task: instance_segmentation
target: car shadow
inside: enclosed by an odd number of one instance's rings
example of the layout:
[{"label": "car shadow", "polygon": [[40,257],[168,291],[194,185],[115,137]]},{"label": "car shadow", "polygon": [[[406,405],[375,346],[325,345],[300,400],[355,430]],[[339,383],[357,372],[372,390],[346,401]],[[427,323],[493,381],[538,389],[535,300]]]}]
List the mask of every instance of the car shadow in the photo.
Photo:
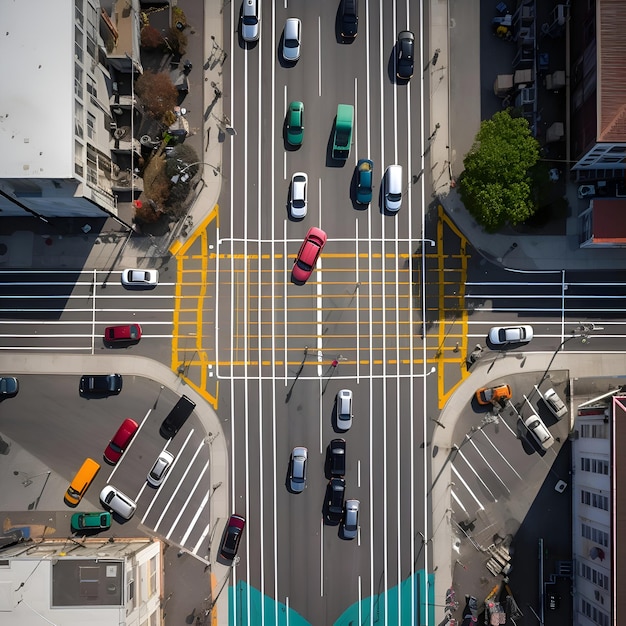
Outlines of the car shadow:
[{"label": "car shadow", "polygon": [[139,343],[140,339],[131,340],[123,341],[117,341],[113,342],[103,339],[103,343],[105,348],[110,349],[124,349],[129,348]]}]

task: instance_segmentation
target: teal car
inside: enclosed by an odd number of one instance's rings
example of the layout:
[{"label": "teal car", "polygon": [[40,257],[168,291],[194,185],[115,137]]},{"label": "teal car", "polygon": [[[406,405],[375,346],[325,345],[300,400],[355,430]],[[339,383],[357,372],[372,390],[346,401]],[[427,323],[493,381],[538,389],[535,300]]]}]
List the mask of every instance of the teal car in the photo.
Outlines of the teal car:
[{"label": "teal car", "polygon": [[373,173],[374,163],[368,159],[360,159],[357,164],[357,175],[356,198],[356,202],[359,204],[366,205],[370,203],[372,199]]},{"label": "teal car", "polygon": [[303,144],[304,130],[304,106],[302,102],[294,101],[289,104],[286,127],[287,133],[287,144],[294,146],[299,146]]},{"label": "teal car", "polygon": [[110,528],[111,524],[111,514],[107,512],[88,512],[86,513],[77,513],[71,516],[71,527],[73,531],[86,531],[105,530]]}]

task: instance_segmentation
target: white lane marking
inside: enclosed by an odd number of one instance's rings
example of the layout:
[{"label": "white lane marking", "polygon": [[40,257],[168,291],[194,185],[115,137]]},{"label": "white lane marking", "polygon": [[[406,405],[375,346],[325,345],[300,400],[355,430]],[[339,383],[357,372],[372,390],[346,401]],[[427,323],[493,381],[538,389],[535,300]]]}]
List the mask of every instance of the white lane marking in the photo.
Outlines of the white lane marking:
[{"label": "white lane marking", "polygon": [[164,508],[154,527],[155,533],[158,529],[169,508],[173,502],[175,497],[182,486],[186,477],[190,471],[193,464],[195,460],[205,444],[203,440],[200,445],[199,445],[183,475],[180,480],[180,481],[169,500],[167,504]]},{"label": "white lane marking", "polygon": [[200,484],[201,481],[209,467],[210,463],[209,460],[207,460],[190,493],[188,497],[181,508],[172,525],[166,535],[165,535],[167,539],[169,539],[177,525],[192,499],[192,498]]},{"label": "white lane marking", "polygon": [[[357,583],[358,603],[358,623],[363,625],[362,608],[362,580],[359,574]],[[372,620],[374,617],[372,614]]]},{"label": "white lane marking", "polygon": [[[286,626],[289,626],[290,617],[289,602],[289,597],[287,596],[285,597],[286,617]],[[278,606],[276,609],[276,614],[278,611]],[[276,623],[279,623],[277,617]]]},{"label": "white lane marking", "polygon": [[[458,450],[455,459],[455,465],[457,462],[457,458],[461,459],[469,469],[475,477],[482,485],[484,489],[488,492],[494,502],[497,502],[497,499],[494,494],[472,465],[462,450]],[[470,444],[473,444],[472,440],[469,440]]]},{"label": "white lane marking", "polygon": [[109,475],[107,480],[107,484],[110,483],[115,473],[120,466],[125,457],[137,439],[140,432],[142,428],[149,416],[153,409],[148,409],[148,410],[143,419],[139,425],[137,430],[135,434],[131,440],[129,444],[122,455]]},{"label": "white lane marking", "polygon": [[[288,152],[285,150],[283,153],[283,180],[287,181],[287,156]],[[287,86],[288,85],[284,85],[283,106],[283,111],[287,114],[288,101]],[[272,207],[276,206],[275,205],[274,200],[274,187],[272,183]],[[274,148],[274,139],[272,139],[272,148]]]},{"label": "white lane marking", "polygon": [[359,247],[358,226],[359,222],[358,218],[355,218],[355,271],[356,283],[354,293],[355,304],[356,332],[356,344],[355,348],[356,354],[356,378],[357,386],[360,382],[360,347],[361,343],[360,339],[361,335],[360,330],[360,287],[361,285],[359,273]]},{"label": "white lane marking", "polygon": [[[180,542],[181,545],[185,545],[186,542],[194,528],[200,516],[204,511],[205,508],[210,501],[211,496],[213,492],[212,487],[211,490],[208,490],[199,506],[194,515],[187,529]],[[207,469],[210,463],[207,462]]]},{"label": "white lane marking", "polygon": [[357,544],[360,548],[361,542],[361,529],[360,524],[357,529]]},{"label": "white lane marking", "polygon": [[[210,531],[211,527],[211,521],[209,521],[197,542],[192,551],[193,554],[197,554],[198,551],[208,535]],[[210,510],[209,508],[209,512],[210,514]]]},{"label": "white lane marking", "polygon": [[451,466],[452,471],[464,486],[472,498],[479,507],[479,510],[484,510],[484,507],[480,501],[471,489],[465,480],[461,475],[455,468],[454,463]]},{"label": "white lane marking", "polygon": [[[356,167],[358,160],[359,156],[358,141],[359,137],[358,132],[358,124],[353,134],[354,138],[353,140],[354,146],[352,153],[354,165]],[[358,120],[358,80],[356,76],[354,79],[354,91],[353,95],[354,109],[354,120]]]},{"label": "white lane marking", "polygon": [[451,496],[452,494],[452,497],[460,508],[464,509],[463,510],[466,514],[468,513],[468,509],[464,506],[462,502],[458,497],[454,491],[452,491]]},{"label": "white lane marking", "polygon": [[95,269],[94,271],[93,286],[92,308],[91,339],[91,350],[92,356],[95,352],[95,344],[96,322],[96,302],[97,298],[96,279]]},{"label": "white lane marking", "polygon": [[[519,474],[501,451],[486,434],[483,429],[481,431],[485,440],[491,446],[493,450],[506,465],[511,469],[518,479],[523,480],[522,476]],[[506,427],[510,430],[507,424]]]},{"label": "white lane marking", "polygon": [[361,463],[360,458],[357,462],[357,485],[360,489],[361,485]]},{"label": "white lane marking", "polygon": [[320,519],[320,534],[319,532],[320,540],[320,596],[323,597],[324,595],[324,554],[323,550],[324,534],[324,526],[323,515]]},{"label": "white lane marking", "polygon": [[[175,456],[175,459],[166,477],[154,496],[142,518],[140,523],[144,524],[151,510],[155,503],[161,489],[169,479],[172,474],[172,471],[181,457],[182,452],[184,451],[194,432],[194,428],[190,430],[182,446]],[[172,440],[170,438],[163,449],[163,451],[167,449]],[[147,485],[147,482],[145,482],[140,493],[141,494]]]},{"label": "white lane marking", "polygon": [[322,60],[321,25],[321,14],[318,17],[318,97],[322,97]]},{"label": "white lane marking", "polygon": [[[472,438],[471,443],[472,446],[484,462],[489,469],[506,490],[509,494],[511,492],[494,467],[483,454],[481,449],[477,446],[475,441]],[[484,437],[488,440],[486,433]],[[480,431],[484,434],[484,430]]]}]

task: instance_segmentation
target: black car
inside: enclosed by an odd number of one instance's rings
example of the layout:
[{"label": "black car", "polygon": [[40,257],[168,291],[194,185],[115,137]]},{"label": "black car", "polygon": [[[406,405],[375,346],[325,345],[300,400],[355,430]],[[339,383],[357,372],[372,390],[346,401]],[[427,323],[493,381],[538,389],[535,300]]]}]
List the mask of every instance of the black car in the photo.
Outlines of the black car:
[{"label": "black car", "polygon": [[13,377],[0,377],[0,400],[7,398],[11,398],[16,396],[19,390],[19,383],[17,378]]},{"label": "black car", "polygon": [[412,77],[414,70],[414,33],[410,31],[402,31],[398,34],[397,47],[397,56],[396,71],[397,77],[404,80],[408,80]]},{"label": "black car", "polygon": [[119,374],[111,374],[107,375],[83,375],[80,380],[79,390],[81,394],[92,395],[107,395],[118,394],[122,389],[122,376]]},{"label": "black car", "polygon": [[353,39],[357,36],[358,28],[358,0],[342,0],[340,11],[340,31],[343,38],[349,39]]},{"label": "black car", "polygon": [[337,439],[333,439],[330,444],[328,449],[330,470],[330,475],[334,477],[342,477],[345,475],[346,459],[346,440],[339,438]]},{"label": "black car", "polygon": [[342,478],[333,478],[329,481],[327,493],[326,522],[332,524],[339,524],[343,517],[343,513],[345,493],[345,480]]},{"label": "black car", "polygon": [[246,521],[244,517],[236,514],[231,515],[227,525],[224,531],[220,548],[220,556],[227,560],[233,560],[237,553],[239,545],[245,526]]}]

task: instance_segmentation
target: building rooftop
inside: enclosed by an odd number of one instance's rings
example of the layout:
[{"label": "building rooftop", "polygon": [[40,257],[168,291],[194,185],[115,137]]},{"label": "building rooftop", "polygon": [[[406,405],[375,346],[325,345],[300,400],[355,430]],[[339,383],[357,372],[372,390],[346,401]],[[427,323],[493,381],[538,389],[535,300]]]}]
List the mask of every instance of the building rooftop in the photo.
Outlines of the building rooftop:
[{"label": "building rooftop", "polygon": [[73,0],[30,0],[27,13],[37,19],[26,19],[24,3],[18,2],[3,3],[2,14],[5,34],[0,38],[0,57],[6,61],[11,60],[0,65],[0,80],[5,87],[0,92],[0,142],[3,147],[0,157],[0,178],[72,178],[74,174],[73,152],[74,148],[74,59],[75,21]]}]

